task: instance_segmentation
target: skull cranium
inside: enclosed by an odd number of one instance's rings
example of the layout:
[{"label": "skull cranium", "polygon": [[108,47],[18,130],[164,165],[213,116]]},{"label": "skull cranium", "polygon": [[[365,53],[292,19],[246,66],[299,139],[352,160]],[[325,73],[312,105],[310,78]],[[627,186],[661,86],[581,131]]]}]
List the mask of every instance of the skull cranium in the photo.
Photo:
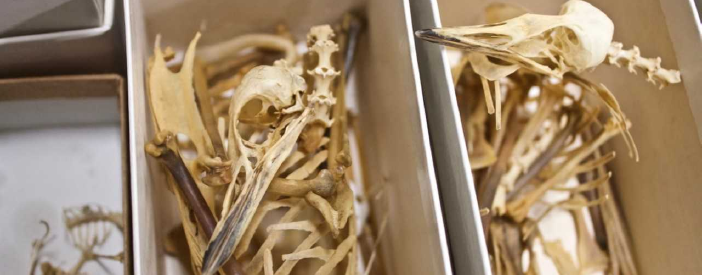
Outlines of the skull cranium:
[{"label": "skull cranium", "polygon": [[612,22],[603,12],[586,2],[578,0],[571,0],[563,5],[560,14],[556,16],[547,15],[527,14],[502,22],[484,25],[437,29],[422,30],[416,33],[420,37],[435,42],[479,53],[517,65],[536,72],[558,77],[569,71],[579,71],[596,66],[604,61],[612,39],[614,27]]},{"label": "skull cranium", "polygon": [[251,173],[253,166],[250,158],[261,159],[266,147],[275,142],[270,138],[260,145],[244,139],[238,127],[240,123],[254,123],[264,125],[270,125],[277,122],[280,115],[286,113],[291,113],[302,109],[301,93],[307,89],[303,78],[294,73],[284,62],[277,62],[275,66],[260,66],[253,69],[245,76],[232,99],[230,109],[229,145],[228,149],[231,159],[236,160],[232,165],[234,175],[237,175],[242,167],[247,175]]}]

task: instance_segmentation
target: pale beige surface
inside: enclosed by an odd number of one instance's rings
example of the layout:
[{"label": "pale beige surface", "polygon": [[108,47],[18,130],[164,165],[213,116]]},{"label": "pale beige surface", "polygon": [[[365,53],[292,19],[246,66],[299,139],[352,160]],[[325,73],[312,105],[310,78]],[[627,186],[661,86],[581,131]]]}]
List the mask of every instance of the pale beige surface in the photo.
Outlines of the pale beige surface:
[{"label": "pale beige surface", "polygon": [[[645,81],[645,76],[632,75],[625,70],[603,65],[587,78],[603,82],[617,97],[624,111],[634,125],[631,131],[641,153],[641,161],[637,163],[627,156],[627,150],[621,139],[617,139],[610,145],[619,153],[610,166],[614,173],[614,181],[634,243],[634,252],[641,274],[697,274],[702,267],[702,240],[698,233],[702,225],[700,197],[702,189],[702,146],[698,137],[698,128],[693,117],[693,110],[688,95],[698,93],[701,87],[693,85],[700,76],[700,63],[681,68],[684,85],[677,85],[661,90]],[[671,41],[670,34],[678,32],[682,28],[690,32],[686,39],[701,39],[690,25],[694,22],[674,8],[688,4],[685,0],[665,1],[648,0],[638,1],[616,1],[596,0],[590,2],[605,12],[615,23],[614,41],[622,41],[627,49],[635,44],[641,48],[642,56],[650,57],[661,56],[665,68],[678,68],[679,64],[699,59],[699,48],[674,47],[674,43],[689,44],[687,40]],[[483,21],[482,12],[489,1],[467,0],[438,0],[441,16],[445,26],[478,24]],[[513,3],[518,3],[533,12],[556,14],[563,1],[502,1]],[[675,53],[674,48],[687,50]],[[665,15],[661,5],[668,8]]]},{"label": "pale beige surface", "polygon": [[[643,77],[629,74],[623,70],[602,66],[593,76],[605,83],[614,93],[634,125],[631,132],[638,146],[642,161],[636,163],[621,153],[610,166],[614,173],[614,179],[633,240],[635,257],[642,274],[697,274],[702,268],[702,238],[699,233],[702,223],[700,196],[702,192],[702,146],[699,141],[685,86],[675,85],[660,91],[651,85],[642,81]],[[636,1],[636,5],[622,1],[598,1],[592,3],[599,6],[611,17],[615,24],[615,39],[627,45],[637,44],[645,56],[661,56],[664,67],[678,68],[679,62],[673,48],[673,43],[685,43],[685,41],[670,41],[669,28],[659,2],[654,0]],[[697,58],[700,48],[694,52],[678,53],[678,58]],[[702,75],[682,69],[683,80],[700,77]],[[622,140],[615,140],[614,149],[620,152],[627,152]],[[691,92],[700,92],[700,87],[686,87],[696,89]],[[669,1],[681,4],[681,0]],[[688,39],[700,39],[691,35]]]}]

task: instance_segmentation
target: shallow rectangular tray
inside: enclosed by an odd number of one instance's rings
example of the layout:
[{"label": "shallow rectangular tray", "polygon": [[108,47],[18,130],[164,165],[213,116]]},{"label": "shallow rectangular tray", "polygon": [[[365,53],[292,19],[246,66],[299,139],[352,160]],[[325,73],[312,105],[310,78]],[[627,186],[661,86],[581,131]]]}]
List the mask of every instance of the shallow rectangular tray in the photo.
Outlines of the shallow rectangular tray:
[{"label": "shallow rectangular tray", "polygon": [[[48,243],[44,251],[48,255],[43,259],[66,269],[78,260],[79,252],[69,244],[61,217],[63,208],[87,205],[100,205],[111,211],[124,212],[125,229],[129,226],[129,197],[126,128],[126,107],[122,109],[126,100],[123,91],[123,77],[112,74],[98,75],[83,75],[6,79],[0,79],[0,187],[0,217],[7,222],[2,225],[0,260],[6,274],[26,274],[30,266],[31,243],[45,232],[39,220],[45,220],[50,224],[53,240]],[[117,253],[123,248],[126,253],[123,265],[117,262],[104,262],[113,273],[123,269],[125,275],[131,274],[129,230],[124,229],[123,244],[118,241],[120,233],[114,231],[105,246],[99,248],[104,252]],[[85,266],[83,272],[96,273],[105,272],[98,266],[92,263]]]},{"label": "shallow rectangular tray", "polygon": [[[607,144],[618,154],[609,166],[613,173],[613,184],[632,238],[634,255],[641,274],[693,274],[701,268],[702,240],[697,232],[702,225],[702,216],[693,214],[700,209],[699,196],[702,192],[702,93],[702,55],[698,54],[702,46],[700,19],[693,1],[687,0],[662,1],[656,0],[635,1],[588,0],[607,14],[615,24],[614,40],[623,42],[627,49],[637,44],[644,57],[662,57],[662,67],[681,69],[683,83],[667,87],[661,90],[645,81],[645,75],[635,75],[613,66],[603,65],[585,77],[602,83],[612,90],[633,126],[631,132],[639,150],[641,161],[637,162],[627,156],[627,149],[621,138],[616,138]],[[483,246],[475,245],[476,241],[483,243],[482,237],[474,235],[482,230],[474,225],[480,223],[476,215],[474,191],[460,123],[450,73],[442,47],[425,42],[417,42],[418,55],[433,150],[447,224],[449,241],[456,274],[489,274],[488,257]],[[564,0],[512,0],[502,1],[480,0],[432,0],[413,3],[412,12],[415,29],[437,26],[461,26],[483,24],[485,7],[491,2],[507,2],[522,6],[536,14],[557,14]]]},{"label": "shallow rectangular tray", "polygon": [[150,169],[149,161],[144,152],[144,144],[153,136],[150,116],[144,90],[146,60],[151,55],[154,35],[162,33],[162,46],[170,45],[179,50],[204,26],[201,47],[231,38],[240,34],[274,29],[276,24],[284,21],[298,38],[302,38],[311,25],[333,23],[345,12],[354,7],[364,10],[368,20],[365,38],[361,40],[356,62],[357,98],[361,137],[361,160],[353,160],[356,164],[366,168],[365,174],[370,184],[382,187],[388,205],[375,205],[376,209],[387,209],[388,225],[379,253],[387,274],[451,274],[443,218],[440,205],[419,82],[413,38],[411,32],[408,1],[324,1],[320,0],[240,1],[222,0],[202,2],[182,1],[172,4],[150,0],[146,1],[131,0],[126,3],[129,65],[129,88],[130,144],[135,270],[136,274],[175,274],[161,248],[166,229],[177,224],[176,208],[172,196],[158,179],[163,176],[161,169]]}]

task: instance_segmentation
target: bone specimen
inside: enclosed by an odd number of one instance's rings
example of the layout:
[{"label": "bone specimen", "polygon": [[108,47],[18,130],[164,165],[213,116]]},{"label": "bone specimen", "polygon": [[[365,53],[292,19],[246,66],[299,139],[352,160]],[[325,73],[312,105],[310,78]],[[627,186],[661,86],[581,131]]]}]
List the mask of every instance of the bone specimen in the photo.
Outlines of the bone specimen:
[{"label": "bone specimen", "polygon": [[[628,146],[631,157],[638,161],[638,153],[628,129],[631,125],[613,95],[604,85],[593,83],[577,74],[605,62],[618,66],[625,66],[634,74],[637,68],[645,71],[649,82],[663,86],[681,81],[679,72],[661,68],[661,60],[642,58],[637,47],[625,51],[619,42],[611,42],[615,26],[605,13],[584,1],[572,0],[565,3],[557,16],[529,14],[522,8],[504,4],[492,4],[487,9],[488,25],[422,30],[416,33],[417,37],[466,51],[452,72],[472,170],[477,187],[478,201],[494,274],[540,274],[536,246],[541,247],[560,274],[590,274],[597,271],[612,274],[637,274],[628,241],[628,236],[610,185],[611,172],[607,172],[605,164],[614,158],[614,152],[601,154],[601,145],[620,134]],[[572,216],[578,246],[571,256],[560,241],[542,235],[541,222],[550,212],[565,210]],[[599,116],[602,105],[609,113]],[[524,253],[529,254],[529,261],[521,260]],[[592,223],[593,230],[588,230],[587,219]],[[600,117],[607,117],[605,122],[600,122]]]},{"label": "bone specimen", "polygon": [[31,266],[29,274],[32,275],[36,274],[37,268],[41,269],[43,275],[74,275],[83,274],[82,270],[86,263],[91,262],[95,262],[102,266],[102,260],[109,260],[123,262],[124,252],[111,255],[105,254],[101,254],[96,250],[107,242],[115,228],[120,232],[123,232],[124,227],[121,213],[107,211],[105,208],[95,205],[86,205],[84,206],[64,209],[63,216],[64,226],[68,232],[68,236],[72,246],[81,252],[81,257],[70,269],[65,270],[58,266],[46,261],[41,262],[44,255],[43,251],[46,246],[51,240],[49,223],[42,221],[41,222],[46,228],[45,234],[40,238],[35,240],[32,245]]},{"label": "bone specimen", "polygon": [[[417,36],[427,40],[458,48],[467,50],[466,60],[470,62],[474,72],[481,76],[489,114],[493,114],[493,104],[489,96],[490,92],[489,81],[494,83],[495,97],[500,96],[500,86],[497,81],[521,68],[540,74],[561,78],[568,72],[580,72],[597,66],[607,59],[609,63],[619,66],[625,63],[631,72],[636,73],[635,67],[647,70],[648,81],[654,84],[659,81],[661,86],[680,82],[680,75],[678,71],[662,69],[660,58],[648,59],[640,57],[637,46],[626,52],[620,42],[612,42],[614,26],[611,20],[601,11],[587,2],[579,0],[572,0],[565,3],[558,16],[531,14],[527,13],[520,16],[520,9],[511,7],[500,14],[495,6],[487,18],[495,21],[485,25],[423,30],[417,31]],[[500,116],[499,108],[500,102],[496,101],[497,116]],[[500,129],[501,119],[497,118],[496,123]]]},{"label": "bone specimen", "polygon": [[[276,34],[249,34],[196,51],[199,33],[190,44],[180,65],[168,66],[167,62],[173,55],[171,50],[162,51],[157,36],[154,55],[149,64],[149,99],[157,135],[144,149],[166,167],[170,175],[166,180],[177,199],[192,270],[197,274],[337,274],[355,274],[365,268],[360,252],[359,236],[374,243],[374,231],[358,232],[356,220],[364,224],[367,218],[354,212],[354,190],[361,193],[355,195],[362,199],[363,188],[355,187],[349,179],[351,164],[345,102],[345,78],[351,59],[360,21],[348,15],[336,33],[330,25],[313,26],[307,36],[308,53],[299,56],[293,36],[282,26]],[[170,240],[168,251],[173,254],[178,240]]]}]

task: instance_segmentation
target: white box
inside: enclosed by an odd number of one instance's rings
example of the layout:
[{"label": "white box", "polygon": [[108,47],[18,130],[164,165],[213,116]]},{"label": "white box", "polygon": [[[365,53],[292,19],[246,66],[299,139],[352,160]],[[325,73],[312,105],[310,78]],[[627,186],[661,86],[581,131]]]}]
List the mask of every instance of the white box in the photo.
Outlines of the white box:
[{"label": "white box", "polygon": [[[614,172],[613,183],[632,238],[635,261],[641,274],[695,274],[702,268],[702,240],[698,232],[702,225],[699,197],[702,193],[702,100],[702,66],[700,20],[693,1],[684,0],[666,1],[617,1],[591,0],[590,3],[604,11],[613,20],[615,27],[614,40],[623,42],[626,48],[637,45],[645,57],[661,56],[664,68],[681,69],[683,82],[661,90],[645,81],[645,76],[632,75],[624,69],[603,65],[585,77],[604,83],[614,94],[633,125],[631,132],[638,147],[641,159],[638,163],[626,156],[627,149],[621,139],[614,139],[608,144],[620,154],[608,167]],[[474,236],[475,198],[452,197],[443,188],[462,188],[465,193],[473,194],[469,165],[466,161],[461,126],[457,119],[458,112],[446,60],[434,45],[418,45],[421,69],[429,68],[431,75],[424,86],[429,128],[437,167],[442,168],[442,163],[450,163],[446,178],[439,168],[438,176],[445,205],[449,201],[453,206],[445,206],[450,245],[457,274],[488,274],[487,255],[483,247],[455,247],[474,244],[481,239]],[[483,11],[487,4],[496,1],[476,0],[436,0],[412,10],[416,30],[441,25],[426,18],[440,14],[443,26],[475,25],[483,23]],[[557,14],[563,1],[502,1],[520,5],[535,13],[546,14]],[[460,261],[467,256],[453,253],[462,249],[472,251],[481,250],[482,260],[471,256],[468,261]],[[452,227],[469,229],[462,235],[453,235]],[[461,150],[444,152],[437,144]],[[421,63],[423,54],[429,63]],[[441,127],[431,127],[438,121]]]},{"label": "white box", "polygon": [[[124,105],[123,78],[117,74],[89,75],[7,79],[0,79],[0,196],[0,216],[4,221],[1,230],[0,244],[4,248],[0,252],[0,262],[6,274],[25,274],[29,272],[32,241],[41,237],[45,230],[39,220],[46,220],[50,226],[52,239],[42,251],[41,262],[47,261],[67,270],[80,259],[80,252],[69,243],[61,216],[64,208],[97,205],[103,206],[107,211],[124,212],[125,229],[129,223],[126,123],[126,109]],[[116,273],[124,270],[124,274],[130,274],[129,231],[125,230],[123,234],[113,231],[106,244],[98,248],[101,253],[116,254],[124,249],[126,255],[123,268],[119,262],[105,261],[107,268]],[[96,263],[89,263],[81,271],[92,273],[105,272]]]},{"label": "white box", "polygon": [[288,0],[264,1],[223,0],[202,2],[184,0],[171,3],[133,0],[126,3],[128,57],[131,184],[132,194],[135,274],[174,274],[174,270],[168,269],[162,247],[165,230],[178,222],[175,204],[163,181],[153,180],[163,176],[159,169],[149,169],[149,159],[144,152],[144,144],[153,137],[150,116],[144,90],[146,60],[152,53],[153,39],[158,32],[162,34],[162,46],[169,45],[181,50],[198,30],[205,29],[199,45],[203,47],[244,33],[273,30],[276,23],[287,23],[295,35],[300,39],[313,24],[332,23],[350,8],[361,7],[366,13],[368,20],[366,36],[360,43],[356,62],[359,114],[363,144],[362,151],[363,159],[353,161],[367,168],[365,172],[370,183],[384,186],[389,205],[375,205],[377,209],[388,209],[388,227],[379,252],[387,274],[451,274],[444,228],[428,135],[414,49],[414,41],[410,26],[408,1],[371,0],[367,2],[355,1]]}]

